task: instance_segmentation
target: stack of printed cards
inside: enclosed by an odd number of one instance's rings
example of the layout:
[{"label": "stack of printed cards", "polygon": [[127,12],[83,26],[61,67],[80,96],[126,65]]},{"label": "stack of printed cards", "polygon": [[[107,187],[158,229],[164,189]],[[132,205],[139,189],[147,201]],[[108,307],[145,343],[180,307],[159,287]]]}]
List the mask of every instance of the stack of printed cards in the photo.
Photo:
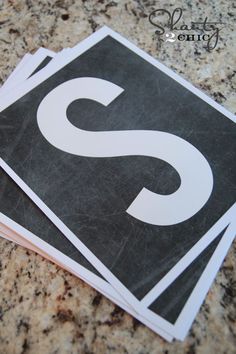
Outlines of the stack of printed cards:
[{"label": "stack of printed cards", "polygon": [[236,117],[172,71],[105,26],[71,49],[66,49],[56,55],[45,49],[40,49],[34,54],[25,56],[0,91],[0,116],[1,128],[0,147],[1,165],[0,194],[1,200],[0,235],[37,252],[78,276],[164,338],[170,341],[174,338],[184,339],[235,236],[236,224]]}]

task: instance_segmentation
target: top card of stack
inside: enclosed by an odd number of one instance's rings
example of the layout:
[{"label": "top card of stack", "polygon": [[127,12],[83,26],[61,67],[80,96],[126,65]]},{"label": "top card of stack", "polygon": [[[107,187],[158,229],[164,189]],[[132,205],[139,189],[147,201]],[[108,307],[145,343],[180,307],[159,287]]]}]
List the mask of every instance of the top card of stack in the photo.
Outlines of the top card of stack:
[{"label": "top card of stack", "polygon": [[174,73],[109,29],[103,28],[77,46],[65,53],[11,93],[0,97],[0,120],[8,124],[1,129],[0,148],[1,164],[4,169],[72,243],[103,276],[140,314],[147,315],[158,294],[179,276],[204,249],[231,224],[235,223],[236,197],[236,140],[235,117]]}]

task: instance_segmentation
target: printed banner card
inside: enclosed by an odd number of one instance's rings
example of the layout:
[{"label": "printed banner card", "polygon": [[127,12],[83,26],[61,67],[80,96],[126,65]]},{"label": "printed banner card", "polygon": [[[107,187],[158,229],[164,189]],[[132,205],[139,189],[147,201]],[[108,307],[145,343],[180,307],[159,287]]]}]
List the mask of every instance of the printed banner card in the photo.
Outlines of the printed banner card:
[{"label": "printed banner card", "polygon": [[[6,173],[2,173],[0,181],[1,185],[1,199],[2,205],[1,210],[6,215],[0,214],[0,220],[6,224],[0,224],[0,235],[38,253],[68,270],[77,276],[81,277],[113,301],[158,333],[168,340],[171,340],[171,336],[164,332],[158,327],[153,325],[142,317],[133,312],[131,308],[127,306],[119,295],[111,286],[102,279],[97,276],[97,272],[75,248],[72,244],[63,237],[58,231],[39,210],[15,184]],[[226,245],[219,241],[219,236],[196,260],[167,289],[155,302],[152,306],[154,312],[172,323],[176,322],[177,318],[179,318],[186,302],[191,299],[196,303],[199,299],[197,291],[194,290],[197,282],[198,286],[202,286],[202,277],[207,265],[209,266],[213,259],[212,253],[216,254],[219,249],[225,252]],[[36,71],[38,71],[50,61],[50,56],[44,51],[46,58],[41,58],[39,51],[29,60],[32,68],[32,61],[37,67]],[[15,85],[24,81],[26,70],[21,70],[14,82]],[[36,234],[40,235],[40,239],[46,241],[42,243],[36,235],[26,230],[35,230]],[[14,72],[19,70],[21,62],[9,78],[12,79]],[[8,217],[18,221],[19,225]],[[87,278],[94,278],[92,283]],[[12,207],[16,202],[17,208]],[[209,279],[206,286],[210,285]],[[86,279],[86,272],[89,275]],[[218,260],[222,258],[222,253]],[[28,76],[32,75],[30,71]],[[21,226],[20,225],[24,225],[26,229]],[[39,244],[39,248],[35,245]],[[215,250],[217,244],[217,250]]]},{"label": "printed banner card", "polygon": [[[102,276],[113,286],[135,311],[156,326],[180,339],[184,337],[193,317],[187,320],[190,307],[194,315],[200,303],[192,304],[186,297],[181,320],[178,312],[169,316],[158,313],[175,286],[179,287],[192,266],[199,264],[199,255],[209,254],[206,263],[216,249],[219,257],[224,256],[223,241],[226,250],[235,235],[236,197],[236,171],[235,160],[236,142],[235,117],[181,78],[108,28],[103,28],[72,49],[61,55],[59,59],[34,75],[9,95],[2,95],[0,99],[1,138],[0,143],[1,166]],[[215,257],[204,270],[204,278],[215,276],[211,266],[218,263]],[[198,287],[198,294],[200,301],[206,292],[205,286]]]}]

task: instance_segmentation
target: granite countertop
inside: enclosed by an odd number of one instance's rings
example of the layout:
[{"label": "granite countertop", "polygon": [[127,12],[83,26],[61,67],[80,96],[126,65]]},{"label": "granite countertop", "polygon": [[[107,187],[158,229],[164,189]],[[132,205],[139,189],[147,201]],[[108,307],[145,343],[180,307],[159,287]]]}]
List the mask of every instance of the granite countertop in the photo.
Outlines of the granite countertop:
[{"label": "granite countertop", "polygon": [[[1,239],[0,246],[0,353],[125,353],[235,353],[236,341],[235,276],[236,272],[235,251],[236,244],[233,245],[185,341],[168,343],[99,294],[80,280],[34,253]],[[93,1],[58,0],[54,1],[9,0],[0,2],[0,81],[4,80],[26,52],[33,52],[41,46],[57,51],[74,45],[100,27],[106,24],[123,35],[198,87],[233,113],[236,112],[236,73],[235,68],[236,56],[234,24],[236,9],[231,1],[223,0],[199,0],[193,3],[189,0],[175,1],[144,1],[140,0],[114,1],[99,0]],[[226,25],[220,33],[220,40],[215,50],[208,52],[202,47],[202,43],[186,42],[159,42],[155,34],[155,27],[149,23],[148,16],[153,9],[160,8],[173,9],[180,6],[184,9],[184,19],[186,23],[207,17],[213,21],[221,20]]]}]

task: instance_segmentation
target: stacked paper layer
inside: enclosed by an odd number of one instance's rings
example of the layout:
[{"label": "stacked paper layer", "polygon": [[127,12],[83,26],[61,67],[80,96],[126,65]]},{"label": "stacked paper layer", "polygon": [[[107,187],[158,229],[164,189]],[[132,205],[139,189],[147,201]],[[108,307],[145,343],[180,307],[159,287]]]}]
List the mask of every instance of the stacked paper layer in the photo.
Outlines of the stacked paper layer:
[{"label": "stacked paper layer", "polygon": [[57,54],[41,47],[34,55],[26,54],[0,90],[1,152],[1,188],[0,235],[38,253],[79,277],[110,299],[168,341],[174,338],[184,339],[235,236],[236,224],[236,171],[235,161],[236,143],[235,116],[229,112],[170,70],[110,29],[104,27],[73,48],[64,50]]}]

